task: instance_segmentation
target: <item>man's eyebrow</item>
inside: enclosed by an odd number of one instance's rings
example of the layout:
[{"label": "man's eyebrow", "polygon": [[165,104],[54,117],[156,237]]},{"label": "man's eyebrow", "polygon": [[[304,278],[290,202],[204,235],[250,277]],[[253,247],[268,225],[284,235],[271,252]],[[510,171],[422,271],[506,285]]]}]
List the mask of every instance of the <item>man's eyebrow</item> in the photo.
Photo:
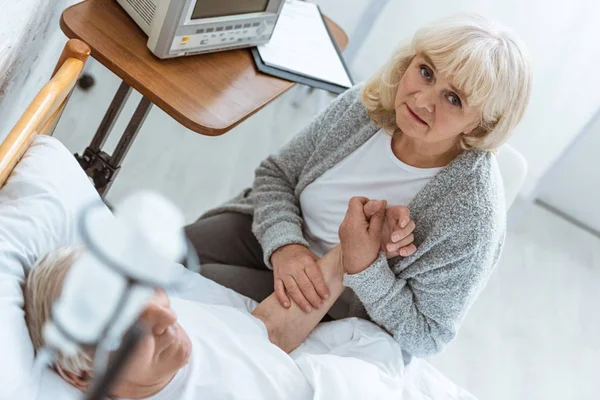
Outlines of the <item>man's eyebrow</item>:
[{"label": "man's eyebrow", "polygon": [[[467,97],[465,93],[457,88],[452,84],[450,84],[451,89],[457,93],[460,96],[463,101],[467,102]],[[423,53],[422,52],[422,56],[428,64],[430,64],[435,73],[436,72],[437,72],[435,65],[427,54]]]}]

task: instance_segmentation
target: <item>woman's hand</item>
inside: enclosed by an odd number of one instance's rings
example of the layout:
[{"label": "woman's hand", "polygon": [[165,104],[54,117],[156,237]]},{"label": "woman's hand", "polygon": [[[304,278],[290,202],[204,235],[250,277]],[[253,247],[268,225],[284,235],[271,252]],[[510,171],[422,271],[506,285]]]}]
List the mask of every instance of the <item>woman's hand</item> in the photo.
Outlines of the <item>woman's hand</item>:
[{"label": "woman's hand", "polygon": [[[363,271],[369,267],[378,257],[381,245],[381,237],[385,216],[386,201],[380,201],[370,200],[364,197],[353,197],[350,201],[346,215],[340,226],[338,232],[342,249],[342,259],[344,270],[349,274],[355,274]],[[372,214],[370,218],[365,214],[365,208],[369,209]]]},{"label": "woman's hand", "polygon": [[271,262],[274,268],[274,288],[276,296],[280,303],[286,308],[290,308],[290,300],[286,294],[286,290],[297,305],[306,312],[312,311],[312,307],[319,309],[329,296],[329,291],[324,281],[323,275],[319,267],[316,262],[319,258],[310,250],[303,245],[295,244],[289,244],[278,249],[271,255]]},{"label": "woman's hand", "polygon": [[[407,257],[413,254],[416,250],[416,246],[413,244],[414,238],[413,232],[415,228],[415,223],[410,218],[410,212],[407,206],[393,206],[386,209],[386,215],[382,229],[381,242],[381,251],[385,251],[387,259],[393,258],[399,256]],[[369,201],[365,206],[364,211],[368,220],[376,211],[373,206],[374,202]]]},{"label": "woman's hand", "polygon": [[[406,257],[413,255],[417,247],[413,244],[414,238],[413,232],[415,228],[415,222],[410,217],[410,210],[404,206],[391,206],[386,211],[385,222],[382,230],[381,243],[381,250],[386,252],[386,256],[388,259],[399,256]],[[369,217],[369,211],[366,207],[365,212]]]}]

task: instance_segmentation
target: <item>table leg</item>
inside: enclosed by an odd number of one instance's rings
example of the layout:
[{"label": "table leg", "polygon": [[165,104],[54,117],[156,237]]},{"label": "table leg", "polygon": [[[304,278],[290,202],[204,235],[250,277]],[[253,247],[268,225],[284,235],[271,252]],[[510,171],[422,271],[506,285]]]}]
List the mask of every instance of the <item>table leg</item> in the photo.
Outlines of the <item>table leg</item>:
[{"label": "table leg", "polygon": [[112,156],[108,161],[108,166],[113,172],[110,178],[102,188],[98,188],[99,193],[103,198],[114,181],[122,163],[138,133],[150,110],[152,103],[148,98],[143,97],[137,107],[131,119],[118,143]]},{"label": "table leg", "polygon": [[144,96],[138,106],[118,143],[112,156],[103,151],[102,148],[108,137],[131,92],[131,87],[123,81],[113,99],[95,135],[90,144],[85,150],[82,156],[75,154],[76,158],[89,177],[93,179],[94,185],[101,196],[104,197],[112,184],[120,168],[122,162],[128,152],[152,105],[151,101]]},{"label": "table leg", "polygon": [[95,135],[90,144],[89,148],[95,152],[99,152],[107,139],[116,121],[129,97],[132,89],[128,84],[123,81],[119,87],[106,113],[97,130]]}]

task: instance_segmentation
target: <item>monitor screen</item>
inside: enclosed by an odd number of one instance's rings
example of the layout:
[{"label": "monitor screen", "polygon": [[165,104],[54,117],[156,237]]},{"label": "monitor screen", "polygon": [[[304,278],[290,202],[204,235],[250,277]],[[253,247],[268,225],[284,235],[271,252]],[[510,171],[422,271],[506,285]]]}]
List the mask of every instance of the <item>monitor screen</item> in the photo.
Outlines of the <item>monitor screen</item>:
[{"label": "monitor screen", "polygon": [[208,18],[260,12],[264,12],[266,10],[269,0],[197,0],[192,13],[192,19]]}]

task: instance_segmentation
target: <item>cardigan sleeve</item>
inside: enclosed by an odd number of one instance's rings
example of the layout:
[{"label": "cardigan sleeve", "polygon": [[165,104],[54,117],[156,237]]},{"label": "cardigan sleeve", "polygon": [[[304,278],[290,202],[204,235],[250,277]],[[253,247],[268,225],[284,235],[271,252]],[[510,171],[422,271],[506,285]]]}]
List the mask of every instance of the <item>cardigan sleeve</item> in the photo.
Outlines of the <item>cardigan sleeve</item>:
[{"label": "cardigan sleeve", "polygon": [[252,189],[252,193],[254,205],[253,231],[263,249],[265,263],[269,268],[273,268],[270,260],[272,253],[280,247],[290,244],[301,244],[308,247],[308,243],[303,236],[302,227],[303,222],[299,203],[295,195],[295,188],[305,165],[315,150],[321,137],[327,134],[331,125],[340,118],[358,96],[360,88],[355,86],[337,98],[307,126],[286,145],[276,153],[266,158],[255,171],[255,178]]},{"label": "cardigan sleeve", "polygon": [[426,251],[415,254],[414,260],[397,275],[391,269],[385,257],[385,253],[381,253],[376,261],[367,269],[357,274],[344,276],[345,285],[352,288],[365,307],[371,319],[392,334],[403,350],[415,356],[422,357],[438,353],[455,337],[459,326],[470,306],[488,278],[499,257],[504,240],[504,229],[474,241],[463,239],[470,236],[447,236]]}]

